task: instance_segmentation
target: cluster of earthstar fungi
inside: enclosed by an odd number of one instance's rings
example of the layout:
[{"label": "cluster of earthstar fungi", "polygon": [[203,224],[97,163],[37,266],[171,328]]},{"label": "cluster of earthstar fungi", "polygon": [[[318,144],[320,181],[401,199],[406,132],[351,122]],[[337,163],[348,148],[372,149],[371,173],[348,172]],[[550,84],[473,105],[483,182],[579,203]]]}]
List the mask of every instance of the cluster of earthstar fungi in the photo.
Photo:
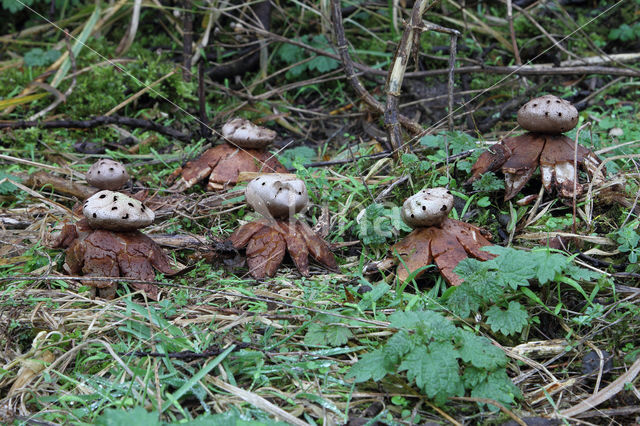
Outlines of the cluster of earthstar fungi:
[{"label": "cluster of earthstar fungi", "polygon": [[[241,172],[266,172],[249,182],[245,190],[246,201],[262,218],[238,227],[227,239],[236,250],[246,249],[246,259],[250,274],[257,279],[274,276],[287,251],[301,275],[309,276],[309,255],[328,269],[337,270],[337,264],[328,244],[303,221],[294,216],[309,205],[307,189],[303,181],[287,174],[285,169],[266,149],[277,136],[274,132],[237,117],[223,126],[224,143],[208,150],[173,174],[174,178],[180,177],[173,189],[185,189],[208,177],[208,190],[221,189],[236,183]],[[119,191],[130,178],[123,164],[103,158],[93,165],[86,174],[86,181],[100,190],[84,202],[82,209],[84,219],[73,225],[65,225],[54,246],[66,249],[65,271],[87,277],[84,283],[92,287],[94,295],[111,298],[115,296],[116,280],[98,279],[94,277],[128,277],[133,288],[143,290],[152,299],[158,299],[158,288],[152,283],[156,270],[166,274],[174,274],[170,259],[153,240],[138,230],[153,223],[154,213],[139,200]],[[530,101],[518,111],[518,123],[529,133],[504,140],[481,155],[472,169],[471,183],[486,172],[501,170],[506,178],[505,200],[513,199],[540,166],[543,186],[548,192],[555,188],[560,196],[569,197],[583,190],[577,180],[576,164],[583,166],[592,177],[600,161],[593,153],[561,134],[577,126],[578,112],[570,103],[549,94]],[[480,228],[448,217],[454,202],[453,194],[445,188],[423,189],[405,201],[401,211],[402,220],[415,230],[391,247],[388,258],[366,267],[365,272],[389,269],[395,266],[397,278],[402,281],[422,275],[430,264],[435,263],[443,277],[452,285],[460,285],[463,279],[452,271],[463,258],[471,257],[480,260],[490,260],[495,256],[481,248],[490,245],[490,235]]]},{"label": "cluster of earthstar fungi", "polygon": [[111,160],[103,159],[94,164],[86,174],[86,181],[101,190],[85,200],[82,206],[83,219],[74,224],[66,224],[52,246],[66,249],[64,269],[71,274],[89,277],[82,282],[92,288],[92,295],[110,299],[116,295],[116,280],[100,279],[106,277],[125,277],[131,279],[131,286],[135,289],[143,290],[150,298],[155,300],[159,297],[157,285],[143,281],[155,281],[155,269],[167,275],[175,274],[169,258],[159,245],[139,230],[151,224],[155,217],[154,212],[140,201],[121,192],[114,191],[122,188],[129,178],[124,165]]}]

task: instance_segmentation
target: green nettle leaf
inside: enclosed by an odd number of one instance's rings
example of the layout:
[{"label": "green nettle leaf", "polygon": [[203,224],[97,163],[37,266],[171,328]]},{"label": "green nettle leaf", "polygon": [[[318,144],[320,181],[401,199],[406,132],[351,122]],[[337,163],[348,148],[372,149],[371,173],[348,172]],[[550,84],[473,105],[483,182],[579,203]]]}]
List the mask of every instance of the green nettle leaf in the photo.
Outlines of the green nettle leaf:
[{"label": "green nettle leaf", "polygon": [[557,253],[551,253],[549,250],[533,251],[532,253],[535,257],[537,266],[536,269],[536,275],[540,284],[544,284],[553,281],[556,275],[562,271],[567,265],[569,261],[567,257]]},{"label": "green nettle leaf", "polygon": [[378,349],[371,352],[367,353],[362,356],[356,364],[352,366],[347,375],[347,378],[354,378],[356,382],[363,382],[372,379],[375,381],[381,380],[386,374],[395,371],[392,369],[386,369],[390,364],[386,355],[382,349]]},{"label": "green nettle leaf", "polygon": [[486,380],[475,386],[471,392],[471,397],[486,398],[494,400],[508,406],[513,404],[517,398],[521,397],[520,391],[513,383],[504,370],[497,370],[488,374]]},{"label": "green nettle leaf", "polygon": [[464,396],[464,386],[459,371],[458,359],[459,355],[451,343],[433,343],[428,347],[420,346],[411,351],[404,359],[399,367],[399,371],[407,371],[407,378],[415,381],[426,395],[434,399],[436,403],[443,404],[451,396]]},{"label": "green nettle leaf", "polygon": [[598,279],[602,275],[601,273],[584,268],[578,266],[572,263],[566,269],[565,273],[575,280],[578,281],[593,281]]},{"label": "green nettle leaf", "polygon": [[501,333],[507,336],[513,334],[520,332],[528,322],[528,314],[522,305],[515,301],[511,301],[508,306],[508,310],[503,310],[497,306],[493,306],[486,312],[487,320],[486,322],[491,326],[492,331]]},{"label": "green nettle leaf", "polygon": [[318,55],[307,63],[309,70],[316,70],[323,73],[334,70],[339,66],[339,62],[332,58]]},{"label": "green nettle leaf", "polygon": [[459,330],[458,335],[458,342],[461,344],[458,350],[463,361],[467,362],[476,367],[482,369],[492,370],[498,367],[506,365],[508,360],[506,356],[502,350],[492,344],[490,340],[484,337],[475,335],[465,330]]},{"label": "green nettle leaf", "polygon": [[304,341],[306,345],[317,345],[340,346],[346,344],[349,338],[353,337],[353,334],[349,328],[344,325],[338,324],[322,324],[314,323],[309,326]]},{"label": "green nettle leaf", "polygon": [[390,320],[393,327],[411,330],[415,330],[416,334],[421,336],[426,342],[433,338],[441,340],[447,339],[453,337],[456,332],[456,326],[438,313],[431,311],[419,311],[417,312],[396,312],[390,316]]},{"label": "green nettle leaf", "polygon": [[472,286],[465,281],[459,286],[452,289],[452,293],[446,301],[446,306],[455,314],[461,317],[468,317],[472,311],[476,311],[481,307],[482,299],[475,291]]},{"label": "green nettle leaf", "polygon": [[15,13],[23,9],[27,6],[32,6],[34,1],[35,0],[21,0],[21,2],[14,0],[2,0],[2,7],[7,10],[11,13]]},{"label": "green nettle leaf", "polygon": [[97,418],[95,424],[98,426],[128,426],[132,425],[151,426],[160,425],[159,416],[158,412],[148,412],[142,407],[138,406],[131,410],[111,409],[106,409],[102,415]]},{"label": "green nettle leaf", "polygon": [[391,363],[396,364],[400,362],[401,357],[412,350],[415,346],[408,332],[404,330],[401,330],[394,334],[387,342],[383,350],[387,358]]},{"label": "green nettle leaf", "polygon": [[500,272],[495,276],[503,287],[509,286],[514,290],[521,286],[529,286],[528,280],[536,277],[536,266],[533,259],[529,256],[527,252],[513,249],[509,249],[493,260],[496,270]]}]

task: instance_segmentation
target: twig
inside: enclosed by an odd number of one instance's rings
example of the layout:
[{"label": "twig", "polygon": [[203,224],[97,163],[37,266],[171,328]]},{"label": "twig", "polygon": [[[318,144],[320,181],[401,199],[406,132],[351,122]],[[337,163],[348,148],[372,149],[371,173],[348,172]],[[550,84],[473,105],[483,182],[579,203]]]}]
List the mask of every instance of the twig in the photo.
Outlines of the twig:
[{"label": "twig", "polygon": [[[331,0],[333,26],[337,45],[336,49],[341,57],[337,59],[341,60],[346,76],[352,87],[356,92],[365,102],[379,113],[384,114],[384,106],[368,92],[363,85],[356,74],[353,62],[348,51],[348,45],[346,41],[342,19],[341,3],[340,0]],[[399,114],[397,120],[406,128],[411,132],[415,134],[419,133],[424,129],[416,122],[403,115]],[[320,50],[323,54],[327,53]]]},{"label": "twig", "polygon": [[[414,41],[419,35],[422,30],[422,16],[426,11],[428,3],[426,0],[416,0],[413,6],[410,22],[405,27],[401,40],[398,45],[388,75],[385,89],[386,95],[386,102],[384,112],[384,120],[388,135],[389,141],[394,152],[394,156],[396,156],[402,144],[402,136],[398,121],[398,117],[399,113],[398,104],[405,72],[413,46]],[[347,50],[346,43],[339,46],[343,51]]]},{"label": "twig", "polygon": [[377,203],[381,200],[385,198],[395,187],[403,183],[409,179],[409,175],[403,175],[403,176],[393,182],[386,188],[382,191],[381,191],[379,195],[375,197],[374,202]]},{"label": "twig", "polygon": [[573,162],[574,172],[572,202],[572,210],[573,218],[572,227],[572,231],[575,235],[576,231],[576,214],[577,194],[576,195],[577,190],[578,172],[577,165],[578,167],[577,155],[579,136],[582,130],[587,127],[591,127],[591,122],[587,122],[579,127],[576,133],[574,147],[574,157]]},{"label": "twig", "polygon": [[183,79],[186,83],[191,81],[191,73],[193,33],[193,21],[192,4],[191,0],[183,0],[183,14],[184,12],[183,21]]},{"label": "twig", "polygon": [[132,44],[135,38],[139,24],[141,7],[142,5],[142,0],[134,0],[131,21],[127,34],[123,37],[116,50],[116,55],[121,55],[127,51]]},{"label": "twig", "polygon": [[565,418],[570,418],[578,415],[586,411],[596,407],[600,404],[608,400],[623,390],[626,384],[634,381],[636,377],[640,372],[640,359],[637,359],[629,369],[609,385],[596,394],[589,397],[570,408],[557,413],[557,416]]},{"label": "twig", "polygon": [[513,21],[513,11],[512,0],[506,0],[507,10],[507,18],[509,25],[510,34],[516,65],[522,65],[521,57],[520,56],[516,38],[515,33]]},{"label": "twig", "polygon": [[464,401],[481,403],[490,404],[495,406],[499,408],[502,412],[510,417],[518,424],[522,426],[527,426],[527,424],[519,417],[514,413],[499,402],[492,399],[487,398],[471,397],[452,397],[449,399],[460,401]]},{"label": "twig", "polygon": [[[628,69],[595,65],[570,66],[571,63],[562,62],[560,67],[556,67],[548,63],[542,64],[515,66],[502,66],[474,65],[455,68],[454,74],[482,73],[525,75],[568,75],[597,74],[617,76],[629,76],[636,77],[640,76],[640,70]],[[290,44],[311,52],[340,61],[345,65],[342,53],[335,54],[283,36],[266,31],[254,26],[246,25],[251,30],[265,36],[274,41]],[[409,72],[405,73],[405,78],[422,78],[428,76],[445,75],[450,72],[449,67],[441,69]],[[387,76],[386,71],[355,62],[349,56],[352,72],[357,69],[366,74],[382,76]],[[582,62],[589,64],[599,64],[604,63],[599,56],[582,58]],[[619,58],[615,54],[610,56],[619,60],[633,60],[625,54]],[[337,29],[334,14],[331,15],[334,22],[334,29],[337,37]],[[340,20],[339,26],[344,37],[344,29]]]},{"label": "twig", "polygon": [[208,139],[211,135],[211,131],[208,127],[208,122],[209,122],[206,111],[206,100],[204,82],[204,61],[198,61],[198,88],[199,110],[199,120],[200,124],[201,136]]},{"label": "twig", "polygon": [[99,116],[86,120],[67,120],[37,121],[6,121],[0,122],[0,129],[24,129],[33,127],[37,127],[45,129],[58,128],[78,128],[87,129],[105,125],[114,124],[135,128],[140,128],[154,131],[167,136],[186,142],[191,140],[191,135],[179,131],[170,127],[164,126],[149,120],[125,117],[117,115],[111,116]]}]

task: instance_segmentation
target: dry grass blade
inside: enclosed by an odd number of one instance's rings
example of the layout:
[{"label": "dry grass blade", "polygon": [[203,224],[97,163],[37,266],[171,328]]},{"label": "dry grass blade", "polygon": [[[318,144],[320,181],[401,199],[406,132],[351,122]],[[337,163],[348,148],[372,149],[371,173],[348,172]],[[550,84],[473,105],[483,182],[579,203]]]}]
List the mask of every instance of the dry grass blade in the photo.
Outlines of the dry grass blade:
[{"label": "dry grass blade", "polygon": [[309,424],[298,419],[260,396],[256,394],[237,387],[225,382],[218,378],[213,376],[208,376],[207,380],[211,381],[214,385],[236,396],[258,408],[259,408],[293,425],[302,426],[309,426]]},{"label": "dry grass blade", "polygon": [[571,418],[593,408],[610,399],[623,390],[627,383],[632,383],[640,372],[640,359],[637,359],[628,370],[617,378],[616,380],[596,394],[589,397],[571,408],[558,412],[557,416],[561,418]]}]

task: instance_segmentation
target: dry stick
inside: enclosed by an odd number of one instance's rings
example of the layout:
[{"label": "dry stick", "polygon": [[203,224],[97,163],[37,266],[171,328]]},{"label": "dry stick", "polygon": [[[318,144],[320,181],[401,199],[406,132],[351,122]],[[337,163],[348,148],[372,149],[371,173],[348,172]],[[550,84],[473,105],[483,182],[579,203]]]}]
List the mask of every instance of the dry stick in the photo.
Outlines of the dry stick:
[{"label": "dry stick", "polygon": [[454,131],[453,111],[454,107],[454,76],[455,64],[457,52],[457,41],[460,34],[459,32],[454,30],[450,34],[450,49],[449,64],[448,87],[448,118],[449,130]]},{"label": "dry stick", "polygon": [[556,414],[558,416],[564,418],[569,418],[580,414],[588,410],[596,407],[600,404],[608,400],[623,390],[626,384],[634,381],[636,377],[640,372],[640,359],[637,359],[629,369],[609,385],[596,394],[589,397],[570,408]]},{"label": "dry stick", "polygon": [[520,66],[522,63],[517,44],[513,20],[513,11],[512,0],[506,0],[507,10],[507,18],[509,25],[510,35],[512,43],[516,65]]},{"label": "dry stick", "polygon": [[211,135],[211,133],[207,126],[208,120],[206,109],[206,103],[204,81],[204,60],[198,62],[198,89],[199,111],[199,117],[201,133],[202,137],[209,138]]},{"label": "dry stick", "polygon": [[[550,64],[537,64],[535,65],[509,66],[498,66],[476,65],[455,68],[454,73],[458,74],[477,73],[489,74],[538,75],[566,75],[597,74],[617,76],[627,76],[640,77],[640,70],[594,65],[576,66],[570,65],[555,67]],[[337,55],[295,40],[291,40],[280,35],[269,32],[253,26],[247,25],[248,29],[263,35],[274,41],[290,44],[311,52],[337,60],[342,62],[342,54]],[[450,72],[449,68],[423,71],[406,72],[405,78],[420,78],[428,76],[444,75]],[[362,64],[353,62],[349,56],[352,70],[357,69],[366,74],[386,76],[388,72]],[[591,58],[584,58],[583,62],[590,63]],[[342,27],[343,37],[345,31]]]},{"label": "dry stick", "polygon": [[[349,54],[342,19],[341,3],[340,0],[332,0],[331,4],[333,25],[337,44],[336,49],[338,51],[346,76],[352,87],[356,92],[365,102],[379,113],[384,114],[384,106],[377,100],[366,90],[356,74],[353,62]],[[405,116],[400,114],[397,118],[400,123],[411,132],[415,134],[422,132],[422,126],[418,123]]]},{"label": "dry stick", "polygon": [[130,26],[126,35],[122,39],[117,48],[115,53],[119,56],[128,51],[134,40],[136,35],[139,24],[140,18],[140,13],[142,4],[142,0],[134,0],[133,9]]},{"label": "dry stick", "polygon": [[413,6],[410,23],[404,29],[401,40],[397,47],[392,64],[388,74],[385,90],[386,94],[386,103],[384,113],[384,122],[387,129],[388,138],[396,158],[402,144],[402,136],[398,121],[398,113],[399,115],[398,103],[401,92],[402,84],[416,34],[422,30],[422,16],[426,11],[428,4],[426,0],[417,0]]},{"label": "dry stick", "polygon": [[591,122],[587,122],[578,128],[575,138],[574,151],[573,167],[574,167],[573,192],[572,197],[573,221],[572,226],[572,232],[576,235],[576,198],[578,174],[577,163],[578,165],[577,155],[579,136],[582,130],[587,127],[591,127]]},{"label": "dry stick", "polygon": [[0,122],[0,129],[8,128],[11,129],[24,129],[32,127],[37,127],[45,129],[50,128],[80,128],[85,129],[92,128],[104,125],[116,124],[134,128],[140,128],[154,131],[181,141],[187,142],[191,140],[191,135],[179,131],[170,127],[164,126],[149,120],[125,117],[117,115],[111,116],[100,116],[85,120],[71,120],[35,121],[24,121]]},{"label": "dry stick", "polygon": [[186,83],[191,81],[191,68],[192,52],[193,30],[193,25],[192,4],[191,0],[184,0],[183,3],[184,10],[183,25],[184,30],[183,37],[183,79]]}]

